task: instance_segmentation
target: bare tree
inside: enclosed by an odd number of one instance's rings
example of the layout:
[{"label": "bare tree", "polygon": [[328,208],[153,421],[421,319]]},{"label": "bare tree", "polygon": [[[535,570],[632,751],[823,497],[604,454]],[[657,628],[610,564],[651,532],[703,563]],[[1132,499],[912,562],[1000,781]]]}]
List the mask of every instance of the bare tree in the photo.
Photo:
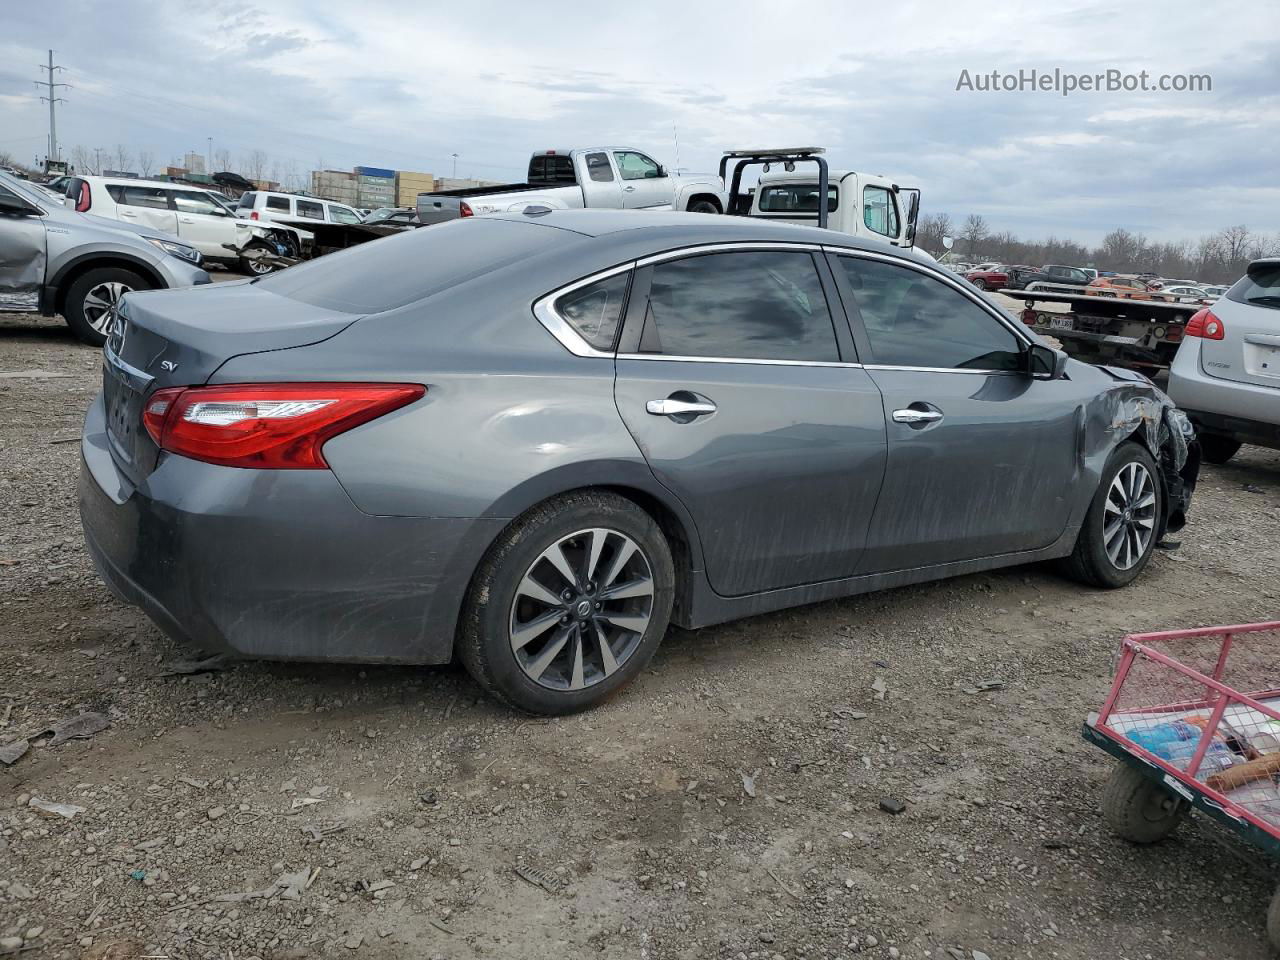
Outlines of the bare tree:
[{"label": "bare tree", "polygon": [[140,150],[138,154],[138,171],[142,178],[149,178],[152,174],[154,166],[154,154],[148,150]]},{"label": "bare tree", "polygon": [[232,161],[230,149],[220,148],[214,152],[215,172],[227,172],[231,171]]},{"label": "bare tree", "polygon": [[81,145],[77,145],[73,149],[71,155],[72,165],[79,174],[98,175],[98,170],[95,152]]},{"label": "bare tree", "polygon": [[268,157],[265,151],[259,149],[255,149],[242,158],[241,164],[244,175],[252,181],[260,181],[264,178],[268,163]]},{"label": "bare tree", "polygon": [[119,172],[126,172],[132,162],[132,154],[124,144],[117,144],[113,156],[114,167]]},{"label": "bare tree", "polygon": [[976,249],[987,239],[990,234],[989,226],[983,215],[971,214],[966,218],[960,237],[965,241],[968,254],[972,256],[976,253]]},{"label": "bare tree", "polygon": [[12,154],[7,151],[0,151],[0,166],[4,166],[11,167],[16,165],[16,162]]},{"label": "bare tree", "polygon": [[950,215],[946,213],[928,214],[920,219],[917,234],[917,241],[920,246],[935,256],[941,256],[945,250],[943,243],[943,238],[952,234],[953,227]]}]

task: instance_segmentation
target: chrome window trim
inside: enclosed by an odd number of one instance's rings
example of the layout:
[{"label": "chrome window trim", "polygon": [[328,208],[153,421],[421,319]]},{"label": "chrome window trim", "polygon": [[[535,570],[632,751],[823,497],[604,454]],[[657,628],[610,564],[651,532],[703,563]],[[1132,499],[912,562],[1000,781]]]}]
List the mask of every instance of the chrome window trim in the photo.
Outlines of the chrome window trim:
[{"label": "chrome window trim", "polygon": [[[942,282],[955,290],[985,311],[1013,334],[1016,339],[1028,346],[1038,345],[1038,341],[1034,340],[1025,331],[1020,329],[999,310],[981,298],[972,288],[968,289],[960,283],[940,269],[903,258],[874,251],[851,248],[823,245],[823,251],[834,255],[858,257],[883,261],[908,268]],[[952,369],[950,368],[906,368],[910,369]]]},{"label": "chrome window trim", "polygon": [[996,375],[1006,375],[1023,376],[1022,371],[1012,370],[932,367],[879,364],[865,364],[864,368],[868,370],[879,370],[899,372],[919,372],[957,374],[968,374],[989,376]]},{"label": "chrome window trim", "polygon": [[618,353],[617,360],[667,361],[701,363],[740,364],[780,366],[825,367],[862,369],[864,365],[860,363],[837,361],[811,361],[756,358],[706,357],[658,354]]},{"label": "chrome window trim", "polygon": [[577,331],[555,308],[555,301],[567,294],[618,274],[634,270],[638,266],[635,260],[595,273],[561,287],[535,301],[532,308],[534,315],[546,330],[572,354],[583,357],[612,359],[617,355],[614,350],[602,351],[595,348],[580,335]]},{"label": "chrome window trim", "polygon": [[748,250],[772,250],[785,252],[801,250],[812,252],[821,252],[824,248],[819,244],[806,242],[792,243],[781,241],[727,241],[723,242],[704,243],[668,251],[639,259],[635,264],[639,267],[646,266],[669,260],[709,253]]}]

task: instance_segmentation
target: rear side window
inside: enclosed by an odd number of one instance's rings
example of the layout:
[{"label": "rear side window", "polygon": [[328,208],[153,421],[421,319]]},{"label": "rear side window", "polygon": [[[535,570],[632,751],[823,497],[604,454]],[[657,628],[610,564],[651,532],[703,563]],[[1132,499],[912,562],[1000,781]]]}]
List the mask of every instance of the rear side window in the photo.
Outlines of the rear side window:
[{"label": "rear side window", "polygon": [[135,186],[123,186],[123,200],[117,201],[130,206],[160,209],[169,209],[169,191],[162,188]]},{"label": "rear side window", "polygon": [[641,352],[688,357],[837,362],[840,358],[831,317],[814,262],[808,252],[764,251],[712,254],[659,263],[654,266],[647,312],[640,345]]},{"label": "rear side window", "polygon": [[238,208],[243,209],[252,209],[255,205],[257,195],[253,192],[246,192],[239,197]]},{"label": "rear side window", "polygon": [[297,216],[319,220],[324,220],[324,208],[322,203],[298,199],[296,202],[297,212]]},{"label": "rear side window", "polygon": [[291,212],[291,202],[289,198],[277,196],[267,196],[266,201],[266,209],[283,212]]},{"label": "rear side window", "polygon": [[874,362],[881,365],[951,369],[1014,370],[1021,369],[1021,344],[1012,332],[978,305],[944,283],[917,271],[875,260],[840,257],[841,262],[874,354]]},{"label": "rear side window", "polygon": [[[780,184],[761,187],[759,198],[759,208],[761,212],[812,213],[819,213],[819,186],[815,184]],[[838,186],[828,185],[827,208],[828,212],[836,212],[838,205]]]},{"label": "rear side window", "polygon": [[628,271],[601,280],[569,292],[556,299],[555,309],[585,341],[597,350],[608,351],[613,349],[622,316],[630,275]]},{"label": "rear side window", "polygon": [[1228,290],[1225,296],[1233,301],[1252,304],[1280,310],[1280,261],[1251,264],[1245,275]]},{"label": "rear side window", "polygon": [[613,182],[615,178],[606,153],[592,153],[586,155],[585,160],[591,180],[595,182]]}]

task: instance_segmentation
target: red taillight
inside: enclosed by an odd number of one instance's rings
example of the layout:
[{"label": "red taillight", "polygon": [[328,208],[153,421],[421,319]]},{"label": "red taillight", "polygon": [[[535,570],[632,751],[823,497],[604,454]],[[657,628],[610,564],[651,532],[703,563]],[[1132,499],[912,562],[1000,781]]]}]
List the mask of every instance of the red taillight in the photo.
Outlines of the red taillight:
[{"label": "red taillight", "polygon": [[335,436],[423,397],[427,389],[420,384],[342,383],[317,383],[253,384],[163,389],[152,395],[143,411],[144,426],[160,448],[186,457],[220,465],[264,469],[327,469],[321,446]]},{"label": "red taillight", "polygon": [[1225,330],[1222,321],[1208,308],[1203,308],[1194,314],[1187,323],[1185,330],[1185,336],[1214,340],[1224,340]]},{"label": "red taillight", "polygon": [[259,220],[259,213],[256,209],[250,212],[250,219],[255,221]]},{"label": "red taillight", "polygon": [[86,182],[82,181],[79,186],[79,190],[74,209],[78,212],[86,212],[90,209],[91,201],[91,196],[89,186]]},{"label": "red taillight", "polygon": [[460,202],[459,207],[460,217],[471,217],[474,215],[472,210],[466,202]]},{"label": "red taillight", "polygon": [[1021,312],[1021,319],[1024,324],[1034,326],[1038,320],[1038,313],[1032,308],[1028,307]]}]

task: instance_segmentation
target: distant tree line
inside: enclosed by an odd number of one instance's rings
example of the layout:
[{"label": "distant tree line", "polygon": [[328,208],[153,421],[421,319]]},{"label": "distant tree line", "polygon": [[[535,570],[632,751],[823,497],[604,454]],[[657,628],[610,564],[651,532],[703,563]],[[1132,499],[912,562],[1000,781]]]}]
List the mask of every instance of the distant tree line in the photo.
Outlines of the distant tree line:
[{"label": "distant tree line", "polygon": [[1153,242],[1143,235],[1118,227],[1107,234],[1100,245],[1092,249],[1073,240],[1051,236],[1043,241],[1023,241],[1009,231],[995,232],[982,215],[972,214],[957,225],[946,212],[920,217],[916,244],[939,258],[946,252],[942,237],[953,237],[953,254],[967,259],[1036,266],[1059,264],[1090,267],[1120,273],[1150,272],[1162,277],[1226,284],[1238,279],[1252,260],[1267,256],[1280,256],[1280,234],[1267,236],[1251,232],[1245,225],[1231,226],[1195,241]]}]

